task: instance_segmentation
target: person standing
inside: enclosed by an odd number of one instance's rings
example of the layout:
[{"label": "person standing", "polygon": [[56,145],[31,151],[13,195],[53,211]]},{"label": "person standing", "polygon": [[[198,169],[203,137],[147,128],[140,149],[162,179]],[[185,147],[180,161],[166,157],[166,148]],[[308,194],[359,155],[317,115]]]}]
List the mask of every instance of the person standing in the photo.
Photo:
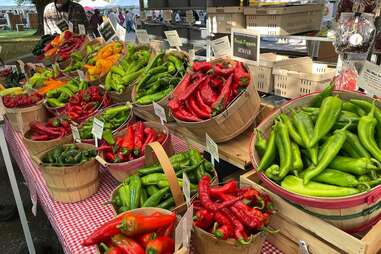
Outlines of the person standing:
[{"label": "person standing", "polygon": [[115,30],[118,23],[119,23],[119,19],[117,15],[114,10],[111,10],[108,15],[108,17],[110,21],[114,28]]},{"label": "person standing", "polygon": [[120,11],[118,16],[119,20],[119,24],[124,27],[126,17],[125,19],[125,17],[123,11]]},{"label": "person standing", "polygon": [[100,15],[100,11],[97,9],[95,9],[93,14],[90,19],[90,23],[89,28],[90,26],[90,32],[94,34],[96,38],[100,36],[98,29],[98,26],[102,24],[103,22],[102,16]]}]

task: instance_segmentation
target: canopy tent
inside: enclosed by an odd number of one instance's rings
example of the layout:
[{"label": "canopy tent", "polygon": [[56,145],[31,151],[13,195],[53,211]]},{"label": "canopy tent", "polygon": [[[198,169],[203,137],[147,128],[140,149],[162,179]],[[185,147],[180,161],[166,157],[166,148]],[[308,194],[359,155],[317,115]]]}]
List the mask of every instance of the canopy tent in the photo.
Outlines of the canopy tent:
[{"label": "canopy tent", "polygon": [[18,6],[15,0],[0,0],[0,10],[22,10],[24,9],[28,10],[33,9],[36,7],[32,3],[27,1],[24,3]]},{"label": "canopy tent", "polygon": [[101,0],[83,0],[78,3],[84,7],[96,8],[103,9],[101,8],[106,8],[107,5],[109,5],[109,3],[105,1]]},{"label": "canopy tent", "polygon": [[113,1],[105,7],[108,8],[126,7],[138,7],[139,5],[139,0],[115,0]]}]

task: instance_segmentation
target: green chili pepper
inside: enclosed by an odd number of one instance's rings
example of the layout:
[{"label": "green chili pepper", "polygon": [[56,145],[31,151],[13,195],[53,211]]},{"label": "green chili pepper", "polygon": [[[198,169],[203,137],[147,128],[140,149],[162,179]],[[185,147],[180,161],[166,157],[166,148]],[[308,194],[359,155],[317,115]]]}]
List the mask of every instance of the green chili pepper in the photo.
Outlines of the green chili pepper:
[{"label": "green chili pepper", "polygon": [[158,205],[158,208],[166,209],[168,210],[175,206],[175,202],[173,197],[169,197]]},{"label": "green chili pepper", "polygon": [[[339,170],[331,169],[328,168],[314,178],[314,181],[344,187],[355,187],[359,185],[360,183],[355,176],[354,176],[350,174]],[[303,173],[299,176],[303,177]]]},{"label": "green chili pepper", "polygon": [[304,176],[304,183],[306,184],[312,179],[318,175],[329,165],[339,152],[341,149],[346,140],[346,136],[347,128],[350,124],[350,122],[347,126],[342,129],[338,130],[336,130],[332,136],[327,139],[325,146],[326,144],[326,150],[324,154],[322,154],[321,158],[316,166],[317,167],[314,167],[309,170],[307,170]]},{"label": "green chili pepper", "polygon": [[142,184],[145,185],[156,185],[161,180],[167,180],[167,177],[162,173],[151,173],[153,174],[146,175],[141,178]]},{"label": "green chili pepper", "polygon": [[117,74],[121,76],[125,76],[126,74],[124,70],[118,66],[114,65],[113,67],[112,65],[111,72],[112,72]]},{"label": "green chili pepper", "polygon": [[130,194],[130,189],[128,184],[127,183],[123,183],[119,189],[118,192],[122,205],[122,206],[126,208],[126,210],[130,210],[130,201],[131,203]]},{"label": "green chili pepper", "polygon": [[174,64],[177,71],[180,72],[184,70],[183,63],[179,58],[171,54],[169,54],[167,58],[168,58],[168,60]]},{"label": "green chili pepper", "polygon": [[255,148],[259,155],[262,156],[264,155],[266,149],[267,143],[266,139],[263,137],[262,133],[259,129],[255,128],[254,130],[256,133],[256,139]]},{"label": "green chili pepper", "polygon": [[169,62],[168,67],[168,73],[173,74],[177,73],[176,72],[176,68],[174,64],[175,63]]},{"label": "green chili pepper", "polygon": [[306,184],[303,183],[303,179],[299,178],[295,176],[289,175],[282,181],[281,186],[288,191],[296,193],[302,195],[320,197],[336,197],[347,196],[356,194],[360,192],[358,189],[354,188],[346,187],[342,187],[326,184],[315,182],[312,181]]},{"label": "green chili pepper", "polygon": [[165,194],[169,191],[169,187],[164,187],[166,188],[161,189],[157,192],[153,194],[153,195],[149,197],[143,205],[142,207],[157,207],[159,205],[160,201]]},{"label": "green chili pepper", "polygon": [[318,117],[314,128],[312,137],[307,144],[307,148],[310,148],[316,145],[320,139],[327,135],[332,128],[336,122],[341,112],[342,104],[341,98],[330,96],[323,100],[320,109]]},{"label": "green chili pepper", "polygon": [[141,105],[147,105],[153,103],[151,102],[155,102],[159,101],[170,93],[173,89],[172,85],[171,87],[170,85],[168,88],[159,92],[152,94],[143,96],[136,100],[136,104],[137,103]]},{"label": "green chili pepper", "polygon": [[342,148],[342,150],[344,153],[344,155],[349,156],[353,158],[358,158],[363,157],[359,155],[352,147],[348,142],[348,137],[347,135],[347,139]]},{"label": "green chili pepper", "polygon": [[136,80],[144,71],[144,68],[141,69],[133,73],[123,76],[121,80],[121,83],[125,85],[129,85],[132,81]]},{"label": "green chili pepper", "polygon": [[363,146],[361,143],[361,142],[357,135],[353,134],[353,133],[348,131],[347,134],[346,144],[348,144],[352,149],[354,151],[360,156],[358,157],[365,157],[369,158],[371,157],[369,153]]},{"label": "green chili pepper", "polygon": [[354,113],[358,115],[358,116],[362,116],[366,114],[366,113],[363,109],[349,101],[344,101],[342,106],[342,110]]},{"label": "green chili pepper", "polygon": [[282,179],[286,176],[291,169],[292,167],[292,153],[291,144],[287,128],[285,124],[280,121],[275,124],[275,128],[276,136],[275,138],[276,146],[278,150],[278,154],[280,158],[280,162],[279,177]]},{"label": "green chili pepper", "polygon": [[270,136],[268,140],[267,147],[265,152],[261,159],[261,160],[257,169],[258,172],[262,170],[266,169],[274,162],[275,158],[276,150],[276,146],[275,142],[276,136],[274,128],[273,128],[270,134]]},{"label": "green chili pepper", "polygon": [[146,201],[148,197],[147,198],[147,193],[146,189],[142,188],[141,194],[140,197],[140,206],[138,207],[142,207],[145,202]]},{"label": "green chili pepper", "polygon": [[102,134],[102,138],[110,145],[116,144],[115,143],[115,142],[113,138],[112,131],[108,130],[105,130]]},{"label": "green chili pepper", "polygon": [[[199,167],[203,167],[203,173],[201,170],[200,174],[202,173],[204,175],[206,174],[205,169],[204,162],[203,164],[204,160],[201,160],[198,164],[192,165],[188,167],[182,169],[176,172],[176,176],[178,177],[182,177],[182,176],[184,172],[188,174],[188,173],[198,169]],[[198,175],[197,176],[198,178]]]},{"label": "green chili pepper", "polygon": [[299,147],[296,143],[292,142],[291,143],[292,161],[292,170],[298,172],[302,171],[303,169],[303,162],[301,157],[301,153]]},{"label": "green chili pepper", "polygon": [[205,160],[203,163],[204,167],[207,173],[208,172],[210,174],[214,174],[214,167],[212,163],[208,161]]},{"label": "green chili pepper", "polygon": [[130,209],[135,209],[139,207],[140,202],[140,198],[142,190],[142,182],[140,177],[138,177],[140,176],[136,174],[129,177],[130,184],[129,182],[130,192]]},{"label": "green chili pepper", "polygon": [[162,173],[163,171],[162,167],[161,166],[159,163],[156,163],[156,164],[144,167],[138,170],[138,173],[141,175],[148,175],[154,173]]},{"label": "green chili pepper", "polygon": [[300,146],[304,146],[303,141],[301,137],[295,128],[293,124],[289,118],[286,114],[280,114],[280,117],[286,126],[287,126],[290,137],[292,138],[294,142],[295,142]]},{"label": "green chili pepper", "polygon": [[149,196],[151,196],[155,194],[155,193],[159,191],[159,188],[154,185],[148,185],[146,189]]},{"label": "green chili pepper", "polygon": [[265,175],[269,178],[277,182],[281,182],[282,180],[283,179],[279,177],[280,172],[279,167],[278,165],[274,164],[272,165],[268,168],[265,171]]},{"label": "green chili pepper", "polygon": [[[165,180],[160,180],[157,185],[161,188],[169,187],[169,183],[167,179]],[[193,190],[197,190],[197,185],[195,185],[191,183],[190,184],[190,189]],[[179,179],[177,180],[181,188],[182,186],[183,188],[183,183],[182,179]]]},{"label": "green chili pepper", "polygon": [[374,119],[374,115],[376,108],[374,104],[372,108],[368,115],[364,116],[361,117],[358,126],[358,132],[359,138],[363,146],[371,153],[373,157],[379,161],[381,161],[381,150],[378,146],[374,138],[374,134],[376,125],[377,125],[377,121],[375,117]]},{"label": "green chili pepper", "polygon": [[331,83],[322,91],[316,96],[315,95],[314,99],[311,104],[312,107],[320,107],[324,99],[330,96],[332,96],[332,92],[334,88],[334,84],[332,83]]},{"label": "green chili pepper", "polygon": [[[295,110],[292,114],[293,123],[294,123],[303,141],[304,147],[307,147],[307,145],[313,134],[313,129],[314,129],[312,121],[308,114],[302,111],[295,112]],[[307,148],[308,153],[310,158],[312,162],[316,165],[318,161],[318,147],[316,146],[312,146],[314,147]]]},{"label": "green chili pepper", "polygon": [[364,157],[360,158],[355,158],[340,156],[338,156],[333,159],[329,165],[330,168],[335,169],[354,174],[358,175],[362,175],[370,173],[371,170],[380,170],[381,168],[381,163],[376,160],[372,158],[368,158]]}]

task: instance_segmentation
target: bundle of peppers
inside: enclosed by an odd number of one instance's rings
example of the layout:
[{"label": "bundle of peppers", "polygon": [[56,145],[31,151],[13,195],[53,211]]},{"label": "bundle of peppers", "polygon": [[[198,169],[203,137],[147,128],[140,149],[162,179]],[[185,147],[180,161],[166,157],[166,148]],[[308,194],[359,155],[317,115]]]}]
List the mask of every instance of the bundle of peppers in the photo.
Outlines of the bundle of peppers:
[{"label": "bundle of peppers", "polygon": [[95,56],[90,59],[84,66],[86,70],[85,74],[88,80],[93,81],[98,79],[106,75],[111,69],[119,60],[122,53],[124,49],[124,44],[118,41],[114,41],[107,44],[100,49],[98,51]]},{"label": "bundle of peppers", "polygon": [[195,211],[194,222],[194,226],[213,234],[217,238],[225,240],[231,238],[235,239],[240,244],[249,244],[252,240],[252,236],[262,230],[268,230],[266,226],[269,224],[270,216],[273,212],[273,207],[270,198],[266,195],[259,192],[255,189],[251,187],[239,188],[237,181],[233,180],[228,182],[222,186],[210,186],[211,179],[205,175],[201,180],[198,187],[198,199],[194,201],[193,206]]},{"label": "bundle of peppers", "polygon": [[264,139],[261,133],[257,133],[256,149],[261,156],[261,160],[258,166],[257,171],[264,171],[265,175],[289,191],[307,196],[326,197],[338,197],[352,195],[381,184],[381,110],[369,101],[358,99],[343,100],[336,96],[332,96],[332,85],[330,85],[316,97],[310,106],[291,111],[290,115],[283,113],[276,118],[270,134],[268,140]]},{"label": "bundle of peppers", "polygon": [[38,102],[42,100],[43,98],[39,93],[35,92],[31,94],[29,94],[25,93],[17,95],[6,95],[2,97],[3,103],[5,107],[9,108],[24,107],[28,107],[34,105]]},{"label": "bundle of peppers", "polygon": [[98,151],[103,151],[103,154],[106,161],[110,163],[118,163],[127,162],[138,158],[144,155],[145,148],[148,144],[156,141],[162,144],[166,138],[166,134],[157,131],[149,127],[145,127],[143,122],[139,121],[138,122],[131,124],[127,127],[124,135],[119,135],[115,138],[106,139],[110,137],[105,136],[104,138],[105,142],[102,146],[98,148]]},{"label": "bundle of peppers", "polygon": [[2,80],[1,85],[5,88],[17,87],[21,86],[21,84],[19,84],[25,80],[25,76],[24,74],[12,69],[11,67],[8,68],[4,68],[0,70],[0,80]]},{"label": "bundle of peppers", "polygon": [[83,65],[89,63],[94,63],[94,58],[100,48],[102,47],[100,43],[96,40],[95,40],[85,46],[85,52],[84,54],[78,50],[70,54],[71,62],[69,66],[62,70],[62,72],[67,73],[82,69]]},{"label": "bundle of peppers", "polygon": [[115,91],[120,94],[124,91],[126,86],[131,85],[131,83],[139,78],[143,74],[144,70],[148,63],[150,58],[150,52],[148,48],[139,48],[131,44],[127,44],[127,56],[121,60],[119,65],[116,65],[112,67],[110,72],[107,75],[105,81],[105,90],[110,91]]},{"label": "bundle of peppers", "polygon": [[61,167],[69,165],[79,165],[88,161],[94,158],[97,154],[96,149],[81,149],[75,144],[69,144],[67,145],[62,145],[58,146],[51,150],[43,156],[42,161],[43,163],[58,167]]},{"label": "bundle of peppers", "polygon": [[65,104],[65,108],[63,114],[68,116],[70,120],[79,123],[96,113],[98,109],[109,106],[111,102],[109,97],[107,93],[103,95],[100,87],[96,86],[92,86],[84,90],[81,90],[76,94],[70,97],[69,101]]},{"label": "bundle of peppers", "polygon": [[59,116],[61,117],[57,117],[49,119],[47,123],[40,122],[36,121],[30,123],[30,130],[28,134],[33,141],[46,141],[54,139],[61,138],[67,135],[71,132],[70,122],[68,118],[65,116]]},{"label": "bundle of peppers", "polygon": [[[168,180],[160,164],[156,162],[156,164],[139,169],[137,174],[128,177],[118,188],[117,194],[113,198],[112,203],[115,209],[118,213],[141,207],[157,207],[169,210],[175,208],[175,202],[170,190]],[[183,186],[183,173],[186,173],[190,181],[190,188],[193,195],[197,190],[197,185],[203,176],[211,177],[215,175],[213,166],[211,163],[203,159],[201,155],[197,150],[192,149],[186,152],[178,153],[170,157],[170,161],[176,173],[179,185]]]},{"label": "bundle of peppers", "polygon": [[193,122],[209,119],[214,116],[225,110],[232,101],[239,95],[241,91],[246,89],[250,82],[250,75],[241,62],[233,61],[225,61],[214,65],[208,62],[195,62],[192,67],[192,71],[186,74],[184,78],[172,94],[172,98],[167,105],[171,110],[174,117],[182,121]]},{"label": "bundle of peppers", "polygon": [[27,88],[39,88],[43,86],[44,86],[44,82],[48,80],[53,78],[57,78],[59,75],[59,70],[57,66],[55,65],[53,65],[53,69],[43,68],[40,69],[36,69],[36,72],[27,80],[26,85]]},{"label": "bundle of peppers", "polygon": [[[131,104],[126,104],[124,105],[119,105],[106,108],[103,112],[95,116],[96,118],[104,123],[103,134],[103,139],[109,140],[112,135],[113,130],[114,131],[126,123],[129,117],[132,106]],[[93,123],[93,117],[87,119],[84,123],[79,130],[79,132],[81,139],[93,139],[92,129]]]},{"label": "bundle of peppers", "polygon": [[171,254],[174,252],[175,242],[172,237],[174,231],[176,220],[176,216],[174,213],[170,214],[163,214],[158,212],[148,215],[126,212],[108,222],[107,222],[94,231],[83,243],[84,246],[98,245],[103,253],[108,254]]},{"label": "bundle of peppers", "polygon": [[56,34],[52,35],[51,34],[47,34],[42,36],[41,36],[40,40],[37,42],[32,52],[32,54],[36,56],[40,56],[40,55],[44,54],[44,50],[45,46],[51,42],[57,35]]},{"label": "bundle of peppers", "polygon": [[85,41],[86,36],[85,35],[81,35],[73,34],[72,32],[68,31],[64,31],[62,34],[58,35],[45,46],[43,50],[44,52],[44,56],[48,58],[55,56],[58,56],[58,61],[63,61],[67,60],[72,52],[80,48]]},{"label": "bundle of peppers", "polygon": [[57,108],[65,106],[65,102],[66,103],[69,101],[70,97],[77,93],[78,91],[86,89],[88,87],[86,82],[77,78],[78,79],[72,79],[67,82],[62,86],[58,88],[54,89],[51,89],[46,93],[47,103],[50,107]]},{"label": "bundle of peppers", "polygon": [[170,94],[180,81],[184,74],[187,68],[188,64],[187,59],[178,56],[172,53],[160,53],[154,58],[150,61],[142,74],[136,86],[136,92],[135,103],[142,105],[146,105],[159,101]]}]

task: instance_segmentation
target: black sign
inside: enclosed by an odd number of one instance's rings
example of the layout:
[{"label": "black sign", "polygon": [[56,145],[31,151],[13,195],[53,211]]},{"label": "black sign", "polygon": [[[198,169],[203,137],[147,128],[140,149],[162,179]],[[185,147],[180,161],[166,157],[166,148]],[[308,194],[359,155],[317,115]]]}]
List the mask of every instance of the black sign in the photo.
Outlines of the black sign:
[{"label": "black sign", "polygon": [[237,32],[232,32],[233,38],[233,56],[236,57],[241,58],[245,60],[252,61],[257,61],[258,59],[258,51],[259,47],[258,42],[259,40],[258,35],[250,34],[251,33],[246,34]]},{"label": "black sign", "polygon": [[57,27],[62,31],[60,32],[63,32],[67,30],[69,30],[69,26],[67,21],[64,19],[61,20],[56,23]]},{"label": "black sign", "polygon": [[107,42],[112,39],[116,36],[116,33],[110,21],[105,21],[105,22],[100,25],[102,26],[99,26],[98,30],[103,38]]}]

